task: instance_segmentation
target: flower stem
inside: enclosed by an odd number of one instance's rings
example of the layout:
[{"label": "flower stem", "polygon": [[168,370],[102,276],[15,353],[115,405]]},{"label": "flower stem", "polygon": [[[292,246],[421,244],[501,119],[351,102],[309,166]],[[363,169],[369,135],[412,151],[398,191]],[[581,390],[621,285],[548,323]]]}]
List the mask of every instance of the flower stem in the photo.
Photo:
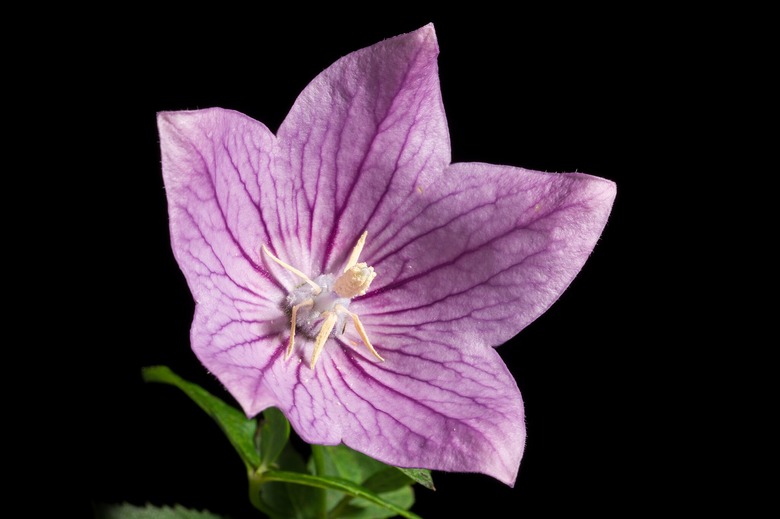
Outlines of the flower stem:
[{"label": "flower stem", "polygon": [[325,475],[325,468],[324,455],[321,446],[317,445],[311,445],[311,454],[314,466],[315,475]]},{"label": "flower stem", "polygon": [[267,516],[271,516],[270,512],[262,500],[260,489],[265,482],[260,472],[256,471],[250,469],[248,474],[249,488],[249,498],[252,505],[258,510]]},{"label": "flower stem", "polygon": [[[311,457],[314,467],[315,475],[321,476],[325,475],[325,467],[324,454],[321,446],[317,445],[311,445]],[[317,508],[321,518],[325,519],[328,517],[326,493],[322,491]]]}]

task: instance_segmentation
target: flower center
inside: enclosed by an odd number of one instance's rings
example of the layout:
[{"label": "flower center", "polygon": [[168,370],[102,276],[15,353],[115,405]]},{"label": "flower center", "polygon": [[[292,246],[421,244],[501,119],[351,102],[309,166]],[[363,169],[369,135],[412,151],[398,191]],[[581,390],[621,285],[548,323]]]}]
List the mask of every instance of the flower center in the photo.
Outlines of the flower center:
[{"label": "flower center", "polygon": [[[315,336],[319,329],[323,320],[323,314],[334,311],[337,304],[347,310],[352,299],[348,297],[342,297],[334,291],[335,276],[331,274],[318,276],[313,281],[318,287],[304,283],[293,289],[287,297],[287,310],[291,312],[297,307],[295,323],[297,330],[311,336]],[[338,315],[337,325],[342,325],[344,315]],[[336,326],[337,330],[343,329],[343,326]],[[334,336],[341,333],[333,333]]]},{"label": "flower center", "polygon": [[373,268],[357,261],[365,243],[367,232],[364,232],[358,240],[342,273],[337,277],[332,274],[321,275],[312,280],[301,271],[285,263],[269,252],[265,245],[262,246],[264,253],[277,263],[303,280],[302,284],[291,291],[286,300],[291,316],[291,327],[289,343],[285,355],[285,359],[289,358],[293,352],[296,329],[310,336],[316,336],[309,367],[314,368],[327,340],[331,335],[336,336],[343,334],[346,328],[346,317],[350,317],[364,344],[379,361],[384,360],[373,347],[357,314],[348,310],[351,299],[366,293],[376,274]]}]

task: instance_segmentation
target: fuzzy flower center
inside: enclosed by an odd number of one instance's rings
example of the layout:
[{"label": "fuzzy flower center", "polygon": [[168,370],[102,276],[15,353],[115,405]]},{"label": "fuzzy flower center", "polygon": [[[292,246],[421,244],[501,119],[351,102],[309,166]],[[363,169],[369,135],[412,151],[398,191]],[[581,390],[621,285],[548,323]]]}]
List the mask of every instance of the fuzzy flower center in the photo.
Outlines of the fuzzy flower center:
[{"label": "fuzzy flower center", "polygon": [[286,299],[291,319],[290,339],[284,358],[289,359],[293,351],[296,330],[316,339],[309,366],[314,368],[327,340],[331,335],[336,336],[343,334],[346,328],[346,317],[350,317],[364,344],[379,361],[384,360],[376,351],[369,340],[358,315],[347,310],[352,298],[365,294],[376,275],[375,270],[364,262],[357,263],[368,232],[364,232],[358,240],[342,273],[337,277],[332,274],[321,275],[312,280],[301,271],[285,263],[275,256],[263,245],[263,252],[277,263],[303,280],[303,283],[291,291]]}]

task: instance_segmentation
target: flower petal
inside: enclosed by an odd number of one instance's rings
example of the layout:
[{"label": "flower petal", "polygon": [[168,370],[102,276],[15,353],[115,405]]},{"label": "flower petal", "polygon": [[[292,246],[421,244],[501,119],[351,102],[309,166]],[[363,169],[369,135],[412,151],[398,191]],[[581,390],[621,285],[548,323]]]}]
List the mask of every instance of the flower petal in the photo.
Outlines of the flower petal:
[{"label": "flower petal", "polygon": [[392,212],[420,185],[430,184],[450,162],[449,136],[439,88],[437,63],[438,47],[433,26],[429,25],[414,32],[389,39],[341,58],[312,81],[299,96],[278,132],[280,155],[275,167],[289,172],[290,215],[281,215],[285,253],[300,269],[313,275],[339,268],[374,212]]},{"label": "flower petal", "polygon": [[158,115],[163,173],[169,207],[170,227],[173,251],[197,304],[191,332],[192,348],[205,366],[215,373],[239,400],[254,401],[258,395],[240,394],[244,385],[233,381],[243,375],[243,366],[263,366],[277,352],[255,347],[265,338],[281,336],[290,325],[278,306],[285,294],[275,280],[264,270],[259,248],[274,238],[275,194],[266,185],[261,187],[262,178],[268,183],[270,158],[275,138],[263,125],[239,113],[220,109],[210,109],[190,112],[167,112]]},{"label": "flower petal", "polygon": [[[309,369],[307,362],[294,358],[287,362],[267,362],[241,370],[231,369],[234,377],[230,386],[241,396],[253,394],[257,397],[246,411],[249,416],[260,412],[273,401],[285,414],[298,434],[308,443],[333,445],[341,442],[374,458],[395,466],[486,473],[510,485],[514,484],[525,443],[525,432],[523,406],[517,385],[494,349],[486,348],[467,349],[441,341],[436,334],[423,334],[397,341],[383,364],[378,362],[360,345],[358,337],[353,337],[350,344],[331,344],[315,370]],[[279,345],[269,338],[265,351],[279,351]],[[302,337],[301,348],[311,351],[311,340]]]},{"label": "flower petal", "polygon": [[591,252],[606,223],[615,195],[615,185],[609,181],[583,174],[551,174],[511,167],[472,163],[451,165],[438,182],[409,202],[396,219],[382,223],[380,232],[366,246],[364,259],[379,272],[370,293],[353,302],[352,310],[357,312],[377,343],[381,344],[383,335],[435,330],[461,344],[499,345],[515,335],[552,305],[571,282]]},{"label": "flower petal", "polygon": [[275,304],[281,296],[279,284],[264,270],[261,252],[262,244],[278,240],[274,227],[277,216],[277,198],[271,187],[270,163],[275,137],[264,125],[237,112],[215,108],[188,112],[163,112],[158,115],[163,174],[169,206],[170,229],[174,254],[184,273],[196,301],[201,301],[216,285]]},{"label": "flower petal", "polygon": [[433,334],[418,334],[396,343],[392,352],[388,352],[384,363],[376,363],[369,357],[359,362],[356,356],[347,354],[348,369],[329,370],[326,374],[348,413],[339,418],[350,428],[342,427],[343,443],[395,466],[431,468],[437,470],[485,473],[509,485],[514,485],[525,444],[525,424],[522,400],[515,381],[496,352],[491,349],[467,350],[458,345],[450,344]]}]

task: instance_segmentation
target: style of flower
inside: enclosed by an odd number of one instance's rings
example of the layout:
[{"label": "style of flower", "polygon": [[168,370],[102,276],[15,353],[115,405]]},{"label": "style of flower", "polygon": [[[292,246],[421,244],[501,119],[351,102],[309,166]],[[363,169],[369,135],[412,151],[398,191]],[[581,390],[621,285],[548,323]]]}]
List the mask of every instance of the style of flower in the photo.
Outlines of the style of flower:
[{"label": "style of flower", "polygon": [[273,405],[282,410],[300,437],[311,444],[344,444],[390,465],[487,474],[513,486],[525,445],[524,409],[518,386],[494,348],[508,340],[545,311],[560,296],[584,264],[605,226],[616,193],[613,182],[580,173],[555,174],[481,163],[450,163],[450,143],[438,80],[438,45],[432,24],[347,55],[322,72],[301,93],[275,136],[261,123],[239,113],[219,108],[158,114],[158,122],[173,249],[196,303],[190,342],[200,361],[222,382],[250,417]]}]

